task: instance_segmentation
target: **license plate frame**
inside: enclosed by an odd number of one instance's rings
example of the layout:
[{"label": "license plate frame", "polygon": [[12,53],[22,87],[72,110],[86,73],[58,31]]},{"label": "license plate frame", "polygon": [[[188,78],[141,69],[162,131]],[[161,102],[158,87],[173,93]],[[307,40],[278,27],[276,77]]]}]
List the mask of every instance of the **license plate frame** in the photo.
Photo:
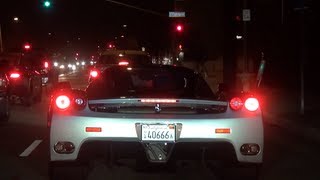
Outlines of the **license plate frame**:
[{"label": "license plate frame", "polygon": [[176,126],[173,124],[142,124],[141,127],[141,141],[146,142],[175,142],[176,140]]}]

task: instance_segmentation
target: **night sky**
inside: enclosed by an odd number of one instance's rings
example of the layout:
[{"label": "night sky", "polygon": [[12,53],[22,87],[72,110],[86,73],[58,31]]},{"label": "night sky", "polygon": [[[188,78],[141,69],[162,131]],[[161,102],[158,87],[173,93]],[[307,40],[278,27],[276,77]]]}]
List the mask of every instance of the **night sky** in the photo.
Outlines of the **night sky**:
[{"label": "night sky", "polygon": [[[165,16],[156,15],[112,3],[102,0],[87,1],[71,0],[52,0],[52,6],[48,9],[43,7],[40,0],[13,0],[11,1],[1,2],[0,11],[0,18],[3,30],[4,38],[8,46],[16,46],[18,43],[12,43],[12,36],[17,36],[24,41],[30,41],[39,46],[44,46],[48,41],[58,46],[63,46],[66,41],[74,42],[86,49],[95,47],[100,44],[105,44],[121,34],[123,30],[122,25],[126,23],[129,35],[137,38],[139,42],[147,44],[156,44],[156,48],[163,48],[167,45],[169,17],[167,17],[168,11],[173,9],[173,1],[154,0],[150,1],[146,0],[140,0],[120,1],[123,3],[130,4],[145,9],[152,10]],[[11,22],[14,16],[18,16],[21,20],[19,24]],[[81,42],[76,42],[80,36]],[[51,32],[51,36],[47,35]]]},{"label": "night sky", "polygon": [[[0,2],[0,21],[2,28],[5,48],[20,48],[23,42],[29,41],[36,47],[51,48],[57,51],[66,50],[91,53],[97,50],[97,46],[105,46],[116,37],[124,33],[123,24],[128,25],[126,33],[137,40],[141,46],[145,46],[150,51],[164,51],[171,47],[173,20],[167,17],[169,11],[174,10],[174,0],[118,0],[121,2],[154,11],[165,16],[156,15],[111,3],[104,0],[85,1],[81,0],[51,0],[53,3],[51,8],[47,9],[42,6],[41,0],[9,0]],[[281,86],[285,84],[290,88],[299,88],[299,70],[301,59],[305,60],[306,76],[310,81],[310,87],[312,88],[314,80],[317,76],[319,52],[319,10],[316,5],[317,0],[283,0],[285,6],[281,9],[281,0],[247,0],[252,13],[252,19],[248,25],[248,53],[255,63],[255,68],[259,64],[261,52],[264,52],[267,60],[265,83],[271,86]],[[235,40],[235,35],[243,30],[242,23],[236,22],[235,17],[241,14],[243,0],[185,0],[185,9],[187,16],[185,24],[185,36],[184,36],[186,60],[190,59],[200,61],[207,59],[211,60],[223,56],[225,64],[224,70],[228,69],[232,70],[236,58],[241,55],[242,42]],[[301,6],[302,1],[307,8],[302,21],[296,8]],[[20,23],[13,23],[12,18],[17,15],[20,19]],[[281,21],[281,11],[284,15]]]}]

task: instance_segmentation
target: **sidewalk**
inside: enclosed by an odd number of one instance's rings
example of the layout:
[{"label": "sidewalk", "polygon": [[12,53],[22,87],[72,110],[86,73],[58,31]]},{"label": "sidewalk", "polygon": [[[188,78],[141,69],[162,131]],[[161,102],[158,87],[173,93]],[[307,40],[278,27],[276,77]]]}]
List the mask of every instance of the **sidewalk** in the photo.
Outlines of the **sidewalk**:
[{"label": "sidewalk", "polygon": [[[304,116],[300,115],[300,105],[299,94],[291,92],[291,93],[280,91],[272,91],[268,92],[265,92],[263,96],[261,96],[261,105],[264,119],[265,123],[283,128],[291,132],[299,135],[305,138],[307,138],[320,144],[320,119],[318,119],[317,110],[320,108],[317,102],[320,102],[317,96],[307,95],[310,97],[306,97],[305,110]],[[313,101],[315,103],[309,103]]]}]

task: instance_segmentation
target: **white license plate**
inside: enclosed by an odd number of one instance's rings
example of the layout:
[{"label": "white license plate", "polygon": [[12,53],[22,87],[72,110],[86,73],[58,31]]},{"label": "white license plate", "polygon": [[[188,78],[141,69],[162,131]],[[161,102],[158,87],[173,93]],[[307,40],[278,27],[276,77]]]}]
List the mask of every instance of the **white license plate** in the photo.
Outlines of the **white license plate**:
[{"label": "white license plate", "polygon": [[175,126],[173,125],[155,125],[145,124],[143,125],[142,126],[142,141],[175,141]]}]

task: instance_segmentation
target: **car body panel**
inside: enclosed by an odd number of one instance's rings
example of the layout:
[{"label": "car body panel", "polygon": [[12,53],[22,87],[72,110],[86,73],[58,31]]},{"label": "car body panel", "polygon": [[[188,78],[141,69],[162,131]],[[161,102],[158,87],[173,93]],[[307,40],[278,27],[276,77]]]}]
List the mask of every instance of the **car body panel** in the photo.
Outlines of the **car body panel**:
[{"label": "car body panel", "polygon": [[[255,107],[259,109],[250,111],[243,105],[246,99],[253,96],[246,94],[236,98],[239,110],[231,110],[237,106],[228,99],[219,100],[200,75],[189,69],[181,67],[150,65],[152,66],[135,66],[129,69],[125,67],[115,66],[106,69],[99,78],[91,82],[85,91],[68,89],[62,89],[52,96],[48,116],[48,124],[50,128],[50,161],[77,161],[86,145],[91,142],[116,143],[122,142],[125,146],[134,143],[142,147],[150,162],[167,162],[174,150],[182,144],[190,144],[196,146],[203,143],[214,147],[224,143],[230,145],[233,152],[229,153],[237,162],[258,164],[263,162],[263,124],[261,110],[256,103]],[[64,97],[63,101],[58,101],[58,105],[70,102],[66,109],[59,109],[55,102],[56,97]],[[168,138],[156,138],[158,132],[169,134]],[[72,143],[71,150],[64,150],[64,143]],[[127,152],[136,152],[128,146]],[[94,149],[99,150],[107,145],[102,145]],[[181,148],[182,154],[189,148]],[[80,97],[81,105],[77,104]],[[155,125],[166,125],[160,127]],[[179,151],[173,154],[180,154]]]},{"label": "car body panel", "polygon": [[[240,148],[242,144],[249,143],[256,143],[263,149],[263,126],[260,111],[256,112],[249,112],[237,113],[229,109],[226,113],[206,115],[167,115],[157,114],[147,115],[123,114],[117,113],[117,114],[98,112],[94,112],[88,108],[79,112],[73,112],[71,116],[65,113],[54,113],[52,119],[50,140],[51,139],[50,145],[52,148],[57,141],[69,141],[75,143],[75,152],[71,154],[57,154],[51,147],[51,161],[66,160],[75,160],[82,144],[88,141],[98,140],[103,141],[114,141],[137,142],[141,142],[137,129],[137,125],[142,124],[169,124],[182,125],[181,131],[175,142],[229,142],[235,147],[237,158],[239,162],[262,163],[263,150],[256,156],[245,156],[240,153]],[[231,134],[215,134],[215,128],[231,128]],[[85,132],[85,127],[101,127],[103,132]],[[241,115],[247,114],[245,118]]]}]

